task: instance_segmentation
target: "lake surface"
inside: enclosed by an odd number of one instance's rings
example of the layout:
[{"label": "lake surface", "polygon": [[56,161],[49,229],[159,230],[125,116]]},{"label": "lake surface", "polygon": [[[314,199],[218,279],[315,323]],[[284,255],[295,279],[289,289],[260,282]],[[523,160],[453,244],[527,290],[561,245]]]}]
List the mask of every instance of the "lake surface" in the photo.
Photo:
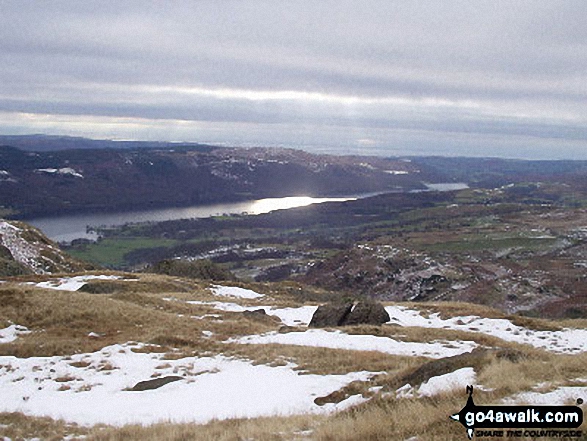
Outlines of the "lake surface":
[{"label": "lake surface", "polygon": [[[89,231],[87,227],[116,226],[128,223],[149,222],[158,222],[170,220],[200,218],[236,214],[249,214],[254,215],[268,213],[272,211],[306,206],[319,203],[349,201],[376,195],[382,193],[370,193],[346,197],[327,197],[321,198],[301,196],[263,199],[238,202],[195,206],[180,208],[171,208],[137,211],[97,214],[85,214],[29,219],[28,223],[38,228],[51,239],[58,242],[69,242],[78,238],[96,239],[98,235]],[[428,189],[422,191],[450,191],[468,188],[466,183],[439,183],[437,184],[426,184]]]},{"label": "lake surface", "polygon": [[270,198],[238,202],[206,205],[178,208],[170,208],[150,210],[97,214],[85,214],[31,219],[27,220],[28,223],[38,228],[51,239],[58,242],[68,242],[80,238],[97,239],[96,234],[88,231],[88,227],[109,226],[122,225],[127,223],[146,222],[157,222],[171,220],[197,218],[204,218],[229,214],[250,214],[254,215],[266,213],[276,210],[300,207],[318,203],[347,201],[374,195],[374,193],[350,197],[327,197],[323,198],[305,197],[294,197]]}]

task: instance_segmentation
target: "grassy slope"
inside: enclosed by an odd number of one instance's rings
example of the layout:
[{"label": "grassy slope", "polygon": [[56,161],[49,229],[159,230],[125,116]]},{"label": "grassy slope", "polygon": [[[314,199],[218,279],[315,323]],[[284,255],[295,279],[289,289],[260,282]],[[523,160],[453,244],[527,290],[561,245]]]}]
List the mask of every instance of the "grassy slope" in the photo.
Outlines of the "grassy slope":
[{"label": "grassy slope", "polygon": [[[584,377],[587,355],[558,355],[514,343],[508,343],[484,334],[420,328],[402,328],[390,325],[379,327],[360,326],[347,329],[350,333],[371,334],[424,342],[440,338],[472,340],[499,350],[437,362],[420,357],[393,356],[379,353],[276,345],[238,345],[221,343],[228,338],[277,330],[281,324],[271,321],[248,320],[238,313],[219,312],[205,305],[190,305],[181,300],[215,300],[203,282],[144,274],[138,281],[117,282],[110,294],[73,293],[45,290],[19,283],[27,279],[15,279],[0,286],[0,327],[12,322],[23,325],[36,332],[21,337],[13,343],[0,345],[0,354],[22,357],[60,355],[94,351],[109,344],[133,341],[162,345],[168,352],[177,347],[185,355],[222,353],[244,357],[260,363],[296,362],[301,370],[313,373],[343,373],[362,370],[386,372],[367,384],[353,384],[328,401],[359,393],[369,394],[368,389],[374,386],[383,386],[383,392],[392,391],[410,381],[416,384],[428,378],[466,366],[474,366],[480,383],[493,390],[489,392],[475,392],[478,403],[493,403],[543,382],[549,382],[553,387],[572,383],[572,379]],[[464,391],[455,391],[438,397],[396,400],[380,395],[365,404],[333,416],[306,416],[259,418],[250,420],[215,421],[205,425],[161,424],[147,427],[127,426],[120,428],[83,428],[43,418],[27,417],[21,414],[0,414],[0,434],[14,439],[36,437],[60,440],[65,434],[87,435],[88,439],[105,440],[131,439],[260,440],[373,440],[406,439],[418,434],[418,439],[462,440],[464,435],[462,427],[447,418],[464,405]],[[287,284],[249,286],[269,296],[261,300],[237,301],[242,304],[273,304],[281,306],[298,306],[309,298],[319,302],[329,297],[328,293]],[[427,312],[438,312],[444,317],[459,315],[478,315],[503,318],[503,313],[485,307],[460,303],[427,304],[410,304]],[[557,329],[561,326],[587,327],[584,321],[553,322],[519,318],[527,328]],[[189,319],[189,315],[203,315],[211,312],[222,315],[222,321]],[[99,339],[87,338],[90,331],[105,335]],[[202,337],[202,330],[214,331],[212,339]],[[163,297],[175,297],[177,302],[164,301]],[[92,284],[112,283],[97,281]]]}]

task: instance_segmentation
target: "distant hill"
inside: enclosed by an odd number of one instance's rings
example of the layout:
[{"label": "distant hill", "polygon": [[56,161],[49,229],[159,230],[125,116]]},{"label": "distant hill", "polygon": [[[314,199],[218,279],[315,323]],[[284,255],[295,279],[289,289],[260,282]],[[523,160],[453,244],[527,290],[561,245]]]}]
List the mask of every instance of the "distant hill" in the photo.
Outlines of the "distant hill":
[{"label": "distant hill", "polygon": [[0,215],[23,219],[39,216],[53,216],[66,213],[88,213],[126,211],[189,206],[285,196],[331,196],[378,192],[394,192],[426,189],[426,183],[451,182],[465,182],[474,187],[492,188],[516,182],[534,182],[547,181],[568,182],[583,181],[587,171],[587,161],[526,161],[489,158],[454,158],[432,157],[396,158],[319,155],[293,149],[275,148],[233,148],[194,144],[99,140],[80,138],[31,135],[27,136],[0,136]]},{"label": "distant hill", "polygon": [[60,250],[58,246],[51,241],[38,230],[22,222],[0,220],[0,276],[12,276],[30,274],[67,273],[92,269],[91,265],[76,260]]},{"label": "distant hill", "polygon": [[178,148],[187,147],[204,151],[208,151],[219,147],[196,143],[161,142],[157,141],[129,141],[107,140],[99,140],[80,137],[62,136],[55,136],[39,134],[32,135],[0,135],[0,145],[12,146],[23,150],[39,152],[78,149],[134,149],[143,148],[148,149],[159,148]]},{"label": "distant hill", "polygon": [[17,217],[56,215],[66,213],[123,211],[227,202],[268,197],[342,195],[370,192],[425,188],[417,167],[408,162],[395,159],[314,155],[299,150],[258,148],[252,149],[187,147],[166,145],[166,148],[149,149],[141,148],[120,149],[106,148],[31,152],[10,146],[0,147],[0,208],[15,210]]}]

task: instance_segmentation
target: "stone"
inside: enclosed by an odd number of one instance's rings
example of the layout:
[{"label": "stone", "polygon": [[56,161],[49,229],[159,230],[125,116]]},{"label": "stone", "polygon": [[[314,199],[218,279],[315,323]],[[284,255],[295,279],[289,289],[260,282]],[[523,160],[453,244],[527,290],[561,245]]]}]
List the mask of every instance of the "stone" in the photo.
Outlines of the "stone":
[{"label": "stone", "polygon": [[370,301],[360,301],[354,306],[349,315],[345,318],[344,325],[354,325],[363,324],[380,325],[390,321],[390,317],[382,304],[378,302]]},{"label": "stone", "polygon": [[315,312],[309,324],[309,327],[315,327],[319,328],[340,326],[343,325],[346,318],[350,313],[353,306],[352,302],[351,303],[328,304],[319,306]]},{"label": "stone", "polygon": [[175,376],[165,376],[167,377],[162,377],[144,381],[138,383],[129,390],[134,391],[140,391],[151,390],[159,388],[169,383],[184,379],[183,377]]},{"label": "stone", "polygon": [[390,321],[389,315],[381,303],[369,300],[360,301],[355,304],[351,303],[335,304],[328,304],[318,307],[311,320],[309,327],[330,327],[365,324],[374,325],[380,325]]},{"label": "stone", "polygon": [[249,310],[244,311],[243,314],[248,317],[254,318],[255,317],[260,317],[267,316],[267,314],[265,310],[261,308],[260,309],[252,310],[249,311]]}]

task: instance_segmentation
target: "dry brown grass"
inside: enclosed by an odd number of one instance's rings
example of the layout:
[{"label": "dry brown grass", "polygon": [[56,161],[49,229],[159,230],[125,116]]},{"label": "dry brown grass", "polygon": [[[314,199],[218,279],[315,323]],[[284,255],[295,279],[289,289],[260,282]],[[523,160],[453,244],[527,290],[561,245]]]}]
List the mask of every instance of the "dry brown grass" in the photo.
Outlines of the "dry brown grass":
[{"label": "dry brown grass", "polygon": [[81,437],[88,433],[88,429],[80,426],[49,418],[24,416],[22,413],[15,412],[13,413],[0,413],[0,437],[6,437],[12,440],[19,440],[36,438],[41,440],[54,441],[63,440],[65,436]]},{"label": "dry brown grass", "polygon": [[458,302],[434,302],[434,303],[412,302],[408,303],[404,302],[395,304],[393,305],[408,307],[406,308],[422,311],[422,315],[427,318],[428,314],[438,313],[441,319],[446,319],[458,316],[477,316],[489,318],[505,318],[505,314],[499,310],[483,305]]},{"label": "dry brown grass", "polygon": [[[343,374],[356,371],[386,372],[370,381],[354,383],[324,399],[338,401],[356,393],[368,395],[369,387],[384,386],[383,393],[393,392],[409,378],[415,386],[433,376],[443,374],[467,366],[474,367],[478,375],[478,384],[493,388],[492,392],[476,391],[476,401],[487,404],[498,403],[505,397],[530,390],[538,383],[550,382],[551,388],[572,384],[573,379],[584,378],[587,354],[559,355],[502,340],[482,333],[389,325],[346,327],[343,332],[386,336],[404,341],[468,340],[477,342],[480,346],[499,349],[481,354],[434,361],[421,357],[405,357],[366,351],[356,351],[284,345],[244,345],[223,343],[230,338],[279,330],[279,323],[248,318],[240,313],[217,311],[209,305],[188,305],[188,300],[231,302],[247,305],[297,306],[302,298],[321,299],[318,291],[302,292],[297,284],[260,284],[245,287],[266,294],[265,298],[250,300],[215,297],[209,292],[207,283],[164,276],[141,274],[139,282],[120,282],[112,293],[97,294],[46,290],[15,283],[0,284],[0,325],[12,322],[26,326],[34,332],[19,337],[14,343],[0,345],[0,354],[17,356],[62,355],[96,351],[107,345],[135,341],[147,344],[138,351],[165,352],[168,359],[194,355],[222,354],[250,359],[255,363],[275,365],[295,363],[304,374]],[[464,391],[454,391],[435,398],[405,399],[398,400],[377,396],[369,402],[339,414],[327,417],[312,415],[216,421],[204,425],[186,424],[160,424],[147,427],[137,426],[86,429],[45,418],[34,418],[15,413],[0,414],[0,435],[15,439],[28,438],[61,439],[68,434],[79,436],[87,433],[90,440],[154,439],[169,440],[337,440],[404,440],[417,435],[419,440],[462,440],[465,436],[463,427],[447,417],[462,408],[466,397]],[[438,312],[444,318],[465,315],[512,319],[488,307],[458,303],[411,304],[407,307],[423,310],[423,315]],[[515,317],[516,323],[532,329],[556,329],[569,323]],[[194,319],[211,314],[221,315],[220,319],[210,318]],[[99,338],[88,337],[89,331],[101,334]],[[500,350],[506,352],[517,356],[498,356]],[[26,280],[43,281],[44,277],[37,276]],[[212,336],[206,337],[201,331],[212,331]],[[106,359],[101,368],[110,369]],[[63,389],[70,387],[64,378]],[[177,299],[166,302],[165,297]]]},{"label": "dry brown grass", "polygon": [[494,390],[492,394],[496,397],[505,397],[523,391],[529,391],[538,384],[547,383],[549,388],[572,384],[572,380],[585,377],[585,368],[587,361],[587,354],[559,355],[542,352],[535,352],[517,363],[502,359],[494,359],[479,373],[478,383]]},{"label": "dry brown grass", "polygon": [[[109,295],[97,295],[85,293],[48,290],[20,284],[1,284],[0,289],[0,316],[3,320],[26,326],[34,332],[21,336],[17,341],[0,346],[0,354],[23,357],[38,356],[66,355],[82,352],[93,352],[111,344],[138,341],[195,351],[222,351],[219,341],[233,336],[255,334],[277,329],[277,325],[245,319],[240,313],[225,313],[217,311],[206,305],[191,305],[184,302],[165,301],[161,298],[179,293],[120,292]],[[223,320],[198,320],[190,317],[209,313],[222,314]],[[213,331],[215,339],[205,339],[201,333],[205,330]],[[88,337],[89,332],[99,333],[101,338]],[[189,297],[196,297],[199,293],[193,292]],[[208,293],[204,291],[201,296],[206,297]]]},{"label": "dry brown grass", "polygon": [[311,435],[322,418],[317,416],[306,415],[287,417],[277,417],[215,421],[204,425],[188,424],[159,424],[146,427],[138,425],[130,425],[119,429],[113,428],[91,431],[87,439],[91,441],[155,440],[168,441],[190,440],[197,441],[242,441],[247,440],[264,441],[301,440],[313,439]]},{"label": "dry brown grass", "polygon": [[462,440],[465,435],[464,430],[460,424],[450,421],[448,417],[462,408],[464,403],[463,391],[452,394],[445,394],[441,398],[429,399],[375,400],[366,404],[334,416],[323,424],[319,426],[313,439],[321,441],[351,441],[364,440],[368,441],[405,440],[415,436],[420,440]]},{"label": "dry brown grass", "polygon": [[416,365],[422,361],[415,357],[396,356],[373,351],[366,351],[346,350],[301,346],[272,344],[258,345],[244,345],[232,344],[227,346],[225,353],[254,360],[256,363],[269,364],[277,363],[282,364],[289,362],[297,364],[297,369],[305,373],[322,375],[331,374],[343,374],[360,371],[383,372],[394,373]]}]

